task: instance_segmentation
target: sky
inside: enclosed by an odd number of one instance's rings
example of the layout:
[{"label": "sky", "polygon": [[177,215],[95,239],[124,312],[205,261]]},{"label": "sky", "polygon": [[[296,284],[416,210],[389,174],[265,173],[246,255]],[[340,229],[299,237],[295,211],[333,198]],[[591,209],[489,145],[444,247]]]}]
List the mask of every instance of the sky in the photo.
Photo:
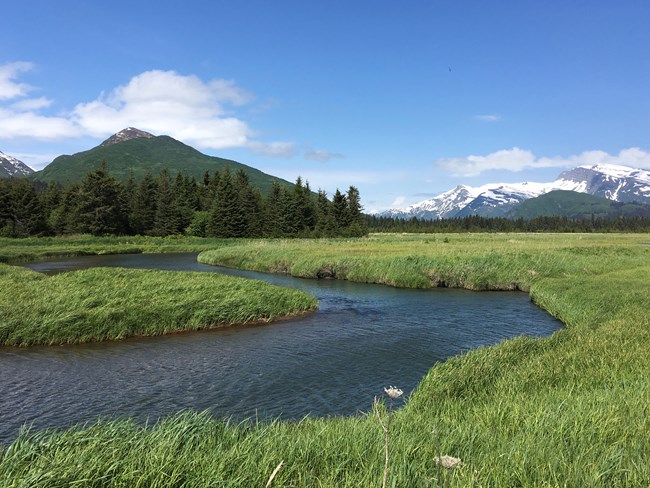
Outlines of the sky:
[{"label": "sky", "polygon": [[650,169],[650,7],[648,0],[533,1],[521,0],[321,1],[276,0],[224,1],[123,1],[24,0],[4,3],[0,25],[0,150],[40,170],[59,155],[87,150],[129,125],[159,135],[167,134],[208,154],[233,159],[292,182],[300,175],[314,188],[333,192],[357,186],[367,212],[406,206],[432,197],[461,184],[476,186],[492,182],[553,181],[563,170],[582,164],[618,164]]}]

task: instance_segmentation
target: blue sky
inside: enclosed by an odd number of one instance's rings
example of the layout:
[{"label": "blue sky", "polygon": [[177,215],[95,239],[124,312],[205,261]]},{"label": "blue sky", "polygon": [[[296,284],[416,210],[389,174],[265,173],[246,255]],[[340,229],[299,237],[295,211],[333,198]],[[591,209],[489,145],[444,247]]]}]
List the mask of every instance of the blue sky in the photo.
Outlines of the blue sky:
[{"label": "blue sky", "polygon": [[399,2],[369,1],[168,1],[112,2],[22,0],[4,5],[0,42],[0,150],[38,169],[58,155],[86,150],[127,126],[170,135],[208,154],[231,158],[292,181],[300,174],[316,189],[359,187],[365,209],[373,211],[422,201],[462,183],[477,186],[488,182],[551,181],[564,169],[580,164],[612,163],[650,168],[650,4],[646,1],[410,1]]}]

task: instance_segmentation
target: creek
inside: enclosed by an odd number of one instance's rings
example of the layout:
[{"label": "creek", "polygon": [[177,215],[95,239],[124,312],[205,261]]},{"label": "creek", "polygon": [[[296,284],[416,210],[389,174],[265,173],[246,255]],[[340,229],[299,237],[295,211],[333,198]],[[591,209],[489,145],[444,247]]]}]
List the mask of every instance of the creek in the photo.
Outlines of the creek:
[{"label": "creek", "polygon": [[19,348],[0,348],[0,443],[5,444],[14,439],[23,424],[36,429],[61,428],[102,418],[131,417],[143,423],[187,409],[208,410],[216,417],[297,419],[307,416],[350,415],[371,409],[373,398],[382,394],[385,386],[393,385],[403,389],[406,398],[435,363],[478,347],[491,345],[516,336],[548,336],[563,325],[531,302],[527,294],[519,292],[475,292],[451,289],[411,290],[333,280],[309,280],[215,267],[198,263],[194,253],[85,256],[26,264],[31,269],[49,274],[98,266],[111,266],[224,273],[263,280],[274,284],[301,289],[319,298],[320,310],[307,316],[263,325],[237,327],[148,338],[77,345]]}]

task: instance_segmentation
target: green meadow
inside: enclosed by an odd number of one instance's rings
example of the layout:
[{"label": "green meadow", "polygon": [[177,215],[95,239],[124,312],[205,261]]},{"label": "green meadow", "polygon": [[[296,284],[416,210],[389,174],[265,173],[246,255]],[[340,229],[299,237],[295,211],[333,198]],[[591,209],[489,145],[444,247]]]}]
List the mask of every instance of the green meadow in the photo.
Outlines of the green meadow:
[{"label": "green meadow", "polygon": [[149,236],[101,237],[86,235],[74,235],[76,236],[16,238],[0,238],[0,263],[25,262],[43,260],[54,257],[89,255],[141,253],[179,252],[196,252],[226,246],[238,241],[225,239],[182,236],[154,237]]},{"label": "green meadow", "polygon": [[[313,278],[319,276],[404,287],[460,287],[476,290],[524,290],[542,307],[563,321],[567,327],[544,339],[519,338],[475,350],[433,366],[403,407],[392,414],[389,435],[390,460],[386,486],[412,487],[445,486],[637,487],[650,485],[650,238],[645,234],[452,234],[438,235],[391,235],[347,240],[235,241],[199,255],[201,262]],[[295,486],[352,487],[381,486],[384,472],[384,433],[374,413],[346,418],[306,419],[296,422],[234,423],[193,412],[184,412],[145,427],[130,420],[104,421],[67,430],[24,433],[0,454],[0,485],[12,487],[91,486],[266,486]],[[462,459],[457,467],[446,470],[435,462],[440,454]]]}]

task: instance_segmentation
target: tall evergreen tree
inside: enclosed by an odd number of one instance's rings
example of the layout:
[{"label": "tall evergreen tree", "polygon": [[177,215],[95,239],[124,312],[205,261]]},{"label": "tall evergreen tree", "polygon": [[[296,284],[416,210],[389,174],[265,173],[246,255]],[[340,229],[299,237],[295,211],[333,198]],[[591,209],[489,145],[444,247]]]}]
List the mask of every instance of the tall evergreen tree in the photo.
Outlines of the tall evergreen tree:
[{"label": "tall evergreen tree", "polygon": [[170,174],[167,169],[163,169],[159,175],[157,192],[156,205],[152,234],[158,236],[165,236],[179,233],[179,213]]},{"label": "tall evergreen tree", "polygon": [[33,235],[40,235],[47,232],[46,219],[39,197],[33,185],[22,178],[3,180],[0,189],[0,204],[2,208],[0,212],[0,227],[2,227],[2,235],[9,237],[27,237]]},{"label": "tall evergreen tree", "polygon": [[317,202],[316,206],[317,210],[317,225],[316,230],[318,235],[324,237],[336,235],[337,227],[333,213],[332,204],[329,200],[325,191],[319,189],[317,196]]},{"label": "tall evergreen tree", "polygon": [[175,196],[175,205],[177,209],[177,219],[178,217],[177,227],[174,233],[183,233],[191,223],[194,211],[193,204],[193,197],[195,196],[192,192],[189,180],[184,177],[179,171],[176,175],[173,187],[173,191]]},{"label": "tall evergreen tree", "polygon": [[259,192],[253,189],[250,183],[248,174],[241,169],[237,171],[234,180],[234,184],[237,195],[238,203],[237,216],[238,214],[237,223],[239,227],[236,232],[236,237],[260,237],[262,234],[261,199]]},{"label": "tall evergreen tree", "polygon": [[263,202],[263,235],[270,237],[280,237],[283,235],[284,219],[282,213],[282,189],[277,181],[273,179],[270,191]]},{"label": "tall evergreen tree", "polygon": [[106,163],[104,161],[97,170],[89,172],[84,178],[80,188],[78,204],[78,217],[77,226],[80,231],[90,233],[94,235],[117,234],[124,232],[125,228],[126,217],[122,212],[119,199],[122,185],[119,181],[109,175]]},{"label": "tall evergreen tree", "polygon": [[332,211],[335,223],[337,228],[337,232],[341,231],[349,225],[349,219],[348,202],[346,196],[337,189],[332,200]]},{"label": "tall evergreen tree", "polygon": [[67,185],[62,191],[59,204],[51,211],[48,220],[48,225],[53,232],[58,235],[79,232],[78,223],[81,219],[79,217],[79,205],[80,185],[74,182]]},{"label": "tall evergreen tree", "polygon": [[154,225],[156,213],[158,196],[158,185],[151,172],[147,171],[138,186],[132,203],[129,215],[129,220],[131,231],[137,235],[151,235],[154,231]]},{"label": "tall evergreen tree", "polygon": [[367,223],[363,213],[363,208],[360,201],[360,194],[358,189],[354,186],[350,186],[347,193],[347,198],[348,226],[350,235],[361,236],[367,234]]},{"label": "tall evergreen tree", "polygon": [[218,179],[219,183],[216,192],[211,212],[210,220],[208,228],[208,235],[218,237],[236,237],[242,226],[241,219],[238,208],[238,195],[234,185],[230,171],[227,167]]}]

